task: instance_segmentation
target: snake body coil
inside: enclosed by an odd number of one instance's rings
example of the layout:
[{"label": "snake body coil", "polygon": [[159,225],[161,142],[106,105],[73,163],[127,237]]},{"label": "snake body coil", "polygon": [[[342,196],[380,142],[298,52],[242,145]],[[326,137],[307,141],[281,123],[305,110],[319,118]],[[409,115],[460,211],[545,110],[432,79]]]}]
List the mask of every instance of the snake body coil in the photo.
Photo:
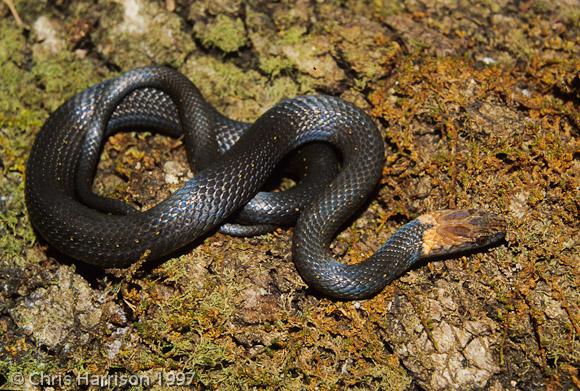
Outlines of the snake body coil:
[{"label": "snake body coil", "polygon": [[[421,258],[471,249],[489,244],[503,237],[504,223],[495,216],[479,210],[443,211],[423,215],[402,227],[369,259],[354,265],[346,265],[334,260],[329,250],[330,243],[340,227],[366,199],[380,178],[384,155],[383,141],[377,128],[365,113],[341,99],[328,96],[304,96],[281,101],[250,125],[227,119],[206,103],[197,89],[179,72],[164,67],[150,67],[130,71],[115,79],[103,82],[74,96],[50,116],[36,138],[27,166],[26,201],[32,224],[47,242],[70,257],[104,267],[124,267],[143,257],[158,258],[171,253],[222,225],[234,212],[255,226],[292,222],[299,215],[294,232],[293,259],[300,274],[309,285],[329,296],[344,299],[365,298],[377,292]],[[104,198],[92,193],[92,181],[104,141],[113,132],[132,127],[139,127],[184,137],[189,159],[198,171],[197,175],[168,198],[146,212],[138,212],[120,201]],[[296,148],[317,141],[328,143],[340,153],[340,168],[332,181],[325,172],[336,172],[334,153],[327,147],[311,147],[308,159],[324,169],[307,174],[303,182],[274,202],[267,194],[258,192],[281,159]],[[240,226],[232,225],[230,231],[243,230]]]}]

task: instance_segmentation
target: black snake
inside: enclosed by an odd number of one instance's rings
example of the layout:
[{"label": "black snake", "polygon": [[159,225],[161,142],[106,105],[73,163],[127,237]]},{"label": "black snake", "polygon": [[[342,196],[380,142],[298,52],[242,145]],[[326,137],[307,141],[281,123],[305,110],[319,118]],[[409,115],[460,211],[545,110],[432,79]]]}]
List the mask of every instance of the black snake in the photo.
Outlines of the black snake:
[{"label": "black snake", "polygon": [[[32,224],[48,243],[72,258],[104,267],[124,267],[144,257],[152,259],[170,254],[222,225],[235,214],[237,223],[224,226],[226,232],[243,235],[268,231],[273,225],[295,223],[292,254],[297,270],[307,284],[326,295],[344,300],[371,296],[423,258],[475,249],[496,242],[504,236],[505,224],[499,217],[478,209],[435,212],[423,215],[403,226],[371,257],[352,266],[334,260],[329,247],[338,230],[365,201],[381,177],[385,150],[381,135],[370,117],[353,105],[335,97],[322,95],[298,97],[281,101],[251,124],[234,121],[223,116],[204,100],[197,88],[181,73],[165,67],[150,67],[132,70],[115,79],[102,82],[72,97],[50,116],[36,137],[28,162],[26,180],[26,202]],[[121,201],[102,197],[92,193],[92,182],[103,144],[111,133],[127,129],[145,129],[183,137],[191,163],[198,173],[171,196],[147,211],[140,212]],[[303,145],[303,151],[294,159],[303,180],[288,192],[258,193],[281,159]]]}]

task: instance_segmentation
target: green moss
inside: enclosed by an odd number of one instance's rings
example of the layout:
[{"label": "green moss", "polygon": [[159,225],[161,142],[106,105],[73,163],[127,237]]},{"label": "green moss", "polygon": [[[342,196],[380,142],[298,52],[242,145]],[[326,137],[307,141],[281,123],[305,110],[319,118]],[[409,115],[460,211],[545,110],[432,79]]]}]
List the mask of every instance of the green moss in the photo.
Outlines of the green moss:
[{"label": "green moss", "polygon": [[[480,0],[480,3],[485,7],[492,11],[490,12],[496,13],[500,12],[501,8],[501,4],[499,3],[495,0]],[[471,2],[467,2],[464,4],[468,5],[472,3]]]},{"label": "green moss", "polygon": [[190,60],[182,69],[194,83],[210,101],[215,101],[218,105],[225,100],[232,100],[237,99],[242,102],[246,99],[254,98],[261,85],[267,80],[256,72],[251,70],[247,71],[241,69],[234,64],[221,62],[210,56],[198,56]]},{"label": "green moss", "polygon": [[[37,373],[52,374],[56,374],[58,370],[58,366],[51,358],[48,354],[42,352],[38,349],[28,346],[28,351],[23,354],[18,362],[7,359],[0,360],[0,373],[7,381],[7,383],[0,385],[0,389],[7,390],[12,389],[23,390],[23,384],[19,379],[28,380],[28,376]],[[15,343],[21,345],[25,341],[21,339]]]},{"label": "green moss", "polygon": [[533,53],[532,48],[524,31],[516,28],[511,30],[509,34],[506,38],[507,44],[510,49],[517,57],[526,59],[530,57]]},{"label": "green moss", "polygon": [[240,18],[232,18],[220,13],[213,22],[205,26],[199,28],[195,28],[197,35],[201,38],[204,45],[216,47],[226,53],[229,53],[237,51],[247,43],[246,35],[244,25]]},{"label": "green moss", "polygon": [[[272,55],[270,56],[260,56],[260,64],[259,62],[260,69],[267,73],[273,77],[277,76],[284,72],[289,71],[295,66],[294,62],[284,55]],[[275,45],[293,45],[300,44],[304,39],[304,34],[306,33],[306,29],[300,26],[296,26],[281,32],[279,37],[277,39],[278,43]]]},{"label": "green moss", "polygon": [[23,196],[24,184],[20,175],[16,174],[4,174],[0,179],[0,194],[2,194],[0,201],[0,248],[2,252],[2,260],[9,261],[9,265],[1,265],[5,267],[25,264],[26,259],[33,261],[27,255],[26,251],[33,245],[36,239],[34,233],[29,225]]},{"label": "green moss", "polygon": [[404,9],[404,3],[400,1],[396,0],[373,0],[372,2],[374,14],[382,18],[400,14]]},{"label": "green moss", "polygon": [[0,124],[15,126],[30,126],[30,124],[38,122],[44,113],[43,109],[39,107],[42,97],[35,84],[35,80],[32,74],[23,70],[19,65],[11,61],[0,62],[2,70],[0,73],[0,84],[2,87],[0,90]]},{"label": "green moss", "polygon": [[[104,2],[105,10],[98,10],[108,16],[100,19],[101,28],[91,37],[97,46],[99,51],[111,61],[123,69],[127,69],[154,64],[166,64],[176,67],[181,66],[189,54],[195,50],[195,45],[189,34],[184,31],[182,19],[174,13],[168,11],[156,2],[118,2],[109,0]],[[129,7],[128,11],[124,7]]]},{"label": "green moss", "polygon": [[306,28],[299,26],[294,26],[282,32],[281,35],[280,43],[284,45],[290,45],[297,44],[301,43],[304,39],[303,38],[306,32]]},{"label": "green moss", "polygon": [[537,13],[545,13],[550,11],[553,9],[553,5],[554,4],[549,1],[545,0],[534,0],[531,5],[533,10]]},{"label": "green moss", "polygon": [[13,0],[14,5],[23,21],[26,23],[30,23],[35,20],[36,17],[46,10],[48,2],[48,0]]},{"label": "green moss", "polygon": [[[35,56],[34,59],[35,64],[32,70],[32,75],[36,78],[36,82],[43,86],[44,106],[50,111],[56,110],[66,99],[79,92],[91,85],[103,80],[110,75],[99,73],[91,60],[87,59],[82,59],[76,58],[74,54],[68,51],[61,51],[61,52],[40,57]],[[66,73],[67,77],[63,77]]]},{"label": "green moss", "polygon": [[564,20],[566,20],[570,23],[572,27],[577,29],[580,28],[580,9],[576,5],[570,4],[562,4],[560,14]]},{"label": "green moss", "polygon": [[210,56],[198,56],[189,60],[182,68],[183,72],[190,78],[208,100],[227,114],[241,120],[252,120],[260,114],[283,98],[297,95],[300,91],[297,85],[288,77],[278,77],[270,80],[253,70],[243,70],[232,63],[224,63]]},{"label": "green moss", "polygon": [[227,347],[220,343],[217,343],[213,341],[202,340],[195,345],[192,357],[192,363],[195,364],[208,367],[215,367],[225,365],[229,362],[233,361],[234,357],[229,354]]},{"label": "green moss", "polygon": [[287,58],[279,56],[272,56],[268,57],[261,57],[260,60],[259,68],[273,77],[277,76],[283,72],[292,69],[292,63]]},{"label": "green moss", "polygon": [[27,221],[23,193],[25,164],[27,153],[32,142],[33,134],[30,130],[39,126],[45,113],[39,106],[42,98],[35,84],[34,76],[22,69],[28,55],[26,43],[21,31],[11,23],[5,20],[0,20],[0,36],[7,37],[0,46],[0,83],[1,87],[0,93],[0,193],[0,247],[2,255],[1,260],[9,261],[12,265],[25,263],[26,250],[30,248],[35,240],[33,232]]},{"label": "green moss", "polygon": [[17,64],[23,64],[25,60],[25,56],[27,48],[25,39],[22,31],[15,26],[9,19],[3,18],[5,19],[0,19],[0,33],[3,37],[2,41],[2,45],[0,45],[0,63],[11,62]]},{"label": "green moss", "polygon": [[7,19],[1,19],[0,24],[0,36],[5,37],[0,46],[0,80],[1,87],[0,92],[0,125],[20,126],[18,125],[28,126],[39,119],[42,110],[37,107],[42,100],[38,93],[33,76],[23,68],[29,54],[23,32]]}]

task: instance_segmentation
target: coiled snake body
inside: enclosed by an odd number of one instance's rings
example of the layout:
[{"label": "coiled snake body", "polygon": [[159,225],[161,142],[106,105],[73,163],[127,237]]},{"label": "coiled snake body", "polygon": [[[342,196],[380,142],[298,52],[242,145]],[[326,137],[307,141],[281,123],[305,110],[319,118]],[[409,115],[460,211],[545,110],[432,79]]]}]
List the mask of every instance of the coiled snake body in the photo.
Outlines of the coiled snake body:
[{"label": "coiled snake body", "polygon": [[[26,202],[32,224],[50,244],[66,255],[85,262],[106,267],[124,267],[145,256],[151,259],[169,254],[220,226],[234,213],[251,226],[231,225],[225,230],[242,235],[269,229],[272,224],[289,224],[298,217],[294,231],[292,257],[298,271],[306,283],[328,296],[343,299],[363,298],[374,294],[422,258],[477,248],[495,242],[503,236],[504,224],[498,217],[480,210],[441,211],[423,215],[402,227],[371,257],[357,264],[347,265],[334,260],[329,250],[330,243],[340,227],[366,199],[380,178],[384,155],[383,141],[377,128],[366,114],[351,104],[332,96],[304,96],[281,101],[250,125],[228,119],[211,107],[188,79],[178,72],[165,67],[148,67],[130,71],[115,79],[103,82],[72,97],[49,117],[37,136],[28,161],[26,183]],[[171,196],[147,211],[138,212],[123,202],[98,196],[92,192],[92,180],[104,141],[113,132],[134,126],[162,132],[175,136],[183,135],[189,158],[199,173]],[[289,191],[274,194],[258,193],[280,160],[294,149],[316,141],[328,143],[339,152],[341,158],[339,170],[329,148],[311,146],[305,158],[314,168],[304,175],[304,181]]]}]

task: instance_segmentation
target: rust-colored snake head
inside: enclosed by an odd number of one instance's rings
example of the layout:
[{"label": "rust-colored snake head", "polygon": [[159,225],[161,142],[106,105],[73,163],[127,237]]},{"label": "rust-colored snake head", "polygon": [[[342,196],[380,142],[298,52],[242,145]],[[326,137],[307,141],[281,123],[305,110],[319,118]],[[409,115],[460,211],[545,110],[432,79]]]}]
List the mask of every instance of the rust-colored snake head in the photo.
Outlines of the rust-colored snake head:
[{"label": "rust-colored snake head", "polygon": [[499,216],[481,209],[466,209],[464,210],[441,210],[422,215],[418,219],[424,224],[431,227],[424,232],[422,258],[429,258],[459,253],[477,249],[494,244],[504,239],[507,227],[505,220]]}]

